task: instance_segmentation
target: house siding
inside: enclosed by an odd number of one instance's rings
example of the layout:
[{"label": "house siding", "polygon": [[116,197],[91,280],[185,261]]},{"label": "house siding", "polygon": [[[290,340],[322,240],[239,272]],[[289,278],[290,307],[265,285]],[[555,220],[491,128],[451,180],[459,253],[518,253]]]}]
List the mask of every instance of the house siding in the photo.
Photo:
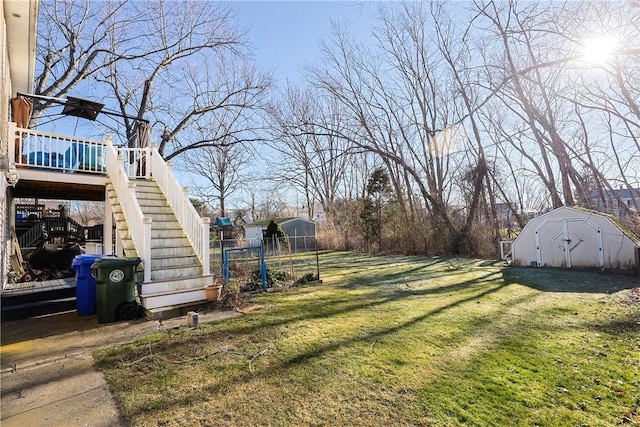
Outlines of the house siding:
[{"label": "house siding", "polygon": [[2,84],[0,90],[0,153],[4,154],[8,154],[8,132],[9,110],[9,102],[11,87],[8,59],[7,32],[6,24],[4,14],[4,8],[0,6],[0,44],[2,51],[1,50],[0,64]]},{"label": "house siding", "polygon": [[[0,63],[1,82],[0,93],[0,155],[8,155],[8,146],[9,98],[11,87],[9,76],[7,36],[7,31],[4,13],[4,9],[0,4],[0,46],[1,50]],[[9,259],[7,255],[10,249],[10,244],[8,228],[8,205],[7,201],[8,195],[8,187],[5,179],[4,172],[0,172],[0,242],[1,248],[0,263],[1,283],[3,287],[6,283]]]},{"label": "house siding", "polygon": [[591,203],[598,211],[605,212],[620,217],[625,217],[629,210],[638,212],[640,208],[640,189],[627,189],[621,188],[613,191],[607,190],[601,193],[594,191],[590,192]]}]

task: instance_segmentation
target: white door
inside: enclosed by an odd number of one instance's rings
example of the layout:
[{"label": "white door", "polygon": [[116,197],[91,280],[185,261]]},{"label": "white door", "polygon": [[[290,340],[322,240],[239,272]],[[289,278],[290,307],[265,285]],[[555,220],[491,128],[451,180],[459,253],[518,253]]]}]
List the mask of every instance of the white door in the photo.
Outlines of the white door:
[{"label": "white door", "polygon": [[538,266],[564,267],[568,268],[577,267],[587,268],[592,267],[604,268],[604,258],[601,228],[587,218],[561,218],[546,220],[535,229],[537,261]]}]

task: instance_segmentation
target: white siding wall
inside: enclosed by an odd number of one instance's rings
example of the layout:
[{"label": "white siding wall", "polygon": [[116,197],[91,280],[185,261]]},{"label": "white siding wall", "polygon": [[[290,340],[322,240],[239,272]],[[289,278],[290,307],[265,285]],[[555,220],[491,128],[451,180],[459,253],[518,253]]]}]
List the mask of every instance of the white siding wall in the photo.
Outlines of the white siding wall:
[{"label": "white siding wall", "polygon": [[262,230],[266,228],[264,227],[259,227],[245,226],[245,239],[249,241],[255,241],[260,242],[262,239]]},{"label": "white siding wall", "polygon": [[[541,266],[560,267],[567,267],[568,262],[571,267],[580,268],[601,267],[601,259],[604,269],[630,269],[640,267],[636,265],[637,245],[615,224],[608,217],[596,213],[568,207],[562,207],[530,220],[512,245],[512,258],[514,264],[526,266],[535,265],[539,261]],[[570,249],[568,259],[564,247],[564,236],[568,236]],[[539,234],[536,241],[536,230]]]},{"label": "white siding wall", "polygon": [[[8,131],[9,113],[8,109],[10,92],[11,88],[9,76],[6,25],[4,15],[4,8],[0,5],[0,96],[0,154],[7,155],[8,151]],[[0,284],[4,287],[7,277],[9,259],[7,255],[10,249],[10,241],[8,237],[8,219],[7,186],[4,172],[0,172],[0,275]]]}]

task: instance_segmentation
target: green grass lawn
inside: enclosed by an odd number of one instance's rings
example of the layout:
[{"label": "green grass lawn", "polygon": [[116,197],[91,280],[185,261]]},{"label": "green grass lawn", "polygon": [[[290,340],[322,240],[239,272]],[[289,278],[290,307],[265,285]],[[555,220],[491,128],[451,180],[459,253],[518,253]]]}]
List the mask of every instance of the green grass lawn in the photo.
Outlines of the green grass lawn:
[{"label": "green grass lawn", "polygon": [[502,426],[606,426],[640,424],[640,293],[627,289],[638,285],[639,278],[598,273],[503,267],[501,263],[461,259],[409,257],[387,257],[347,253],[327,253],[320,256],[322,283],[254,296],[245,316],[218,323],[200,325],[199,329],[160,333],[118,348],[96,352],[99,368],[105,375],[126,417],[135,425],[290,426],[313,425],[349,426],[454,425]]}]

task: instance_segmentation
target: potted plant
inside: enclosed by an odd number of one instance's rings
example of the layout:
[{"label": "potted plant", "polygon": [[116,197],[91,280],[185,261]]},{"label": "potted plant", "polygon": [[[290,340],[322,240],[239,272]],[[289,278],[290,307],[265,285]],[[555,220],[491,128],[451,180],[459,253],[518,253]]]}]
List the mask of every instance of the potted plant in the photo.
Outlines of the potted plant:
[{"label": "potted plant", "polygon": [[222,291],[223,284],[218,281],[215,281],[212,283],[204,286],[205,293],[206,297],[208,300],[217,301],[220,299]]}]

